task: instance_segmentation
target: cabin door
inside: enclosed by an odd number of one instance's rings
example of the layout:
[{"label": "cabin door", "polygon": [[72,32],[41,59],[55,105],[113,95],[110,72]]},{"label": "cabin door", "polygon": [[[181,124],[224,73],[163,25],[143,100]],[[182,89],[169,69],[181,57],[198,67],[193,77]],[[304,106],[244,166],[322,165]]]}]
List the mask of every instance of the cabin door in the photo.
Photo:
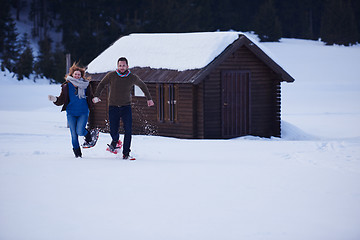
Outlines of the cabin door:
[{"label": "cabin door", "polygon": [[223,71],[222,74],[222,132],[223,138],[231,138],[250,134],[250,72],[246,71]]}]

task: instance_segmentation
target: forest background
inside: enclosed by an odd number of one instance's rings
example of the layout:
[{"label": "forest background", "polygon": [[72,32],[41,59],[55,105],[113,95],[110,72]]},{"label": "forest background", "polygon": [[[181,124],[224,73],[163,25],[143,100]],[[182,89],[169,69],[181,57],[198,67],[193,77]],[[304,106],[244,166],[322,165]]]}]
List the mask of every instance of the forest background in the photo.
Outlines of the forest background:
[{"label": "forest background", "polygon": [[[320,40],[329,45],[335,44],[348,46],[360,43],[360,0],[224,0],[220,1],[212,0],[0,0],[0,61],[2,71],[6,68],[20,80],[32,74],[50,79],[55,82],[63,82],[66,70],[65,55],[70,52],[72,62],[78,62],[84,67],[99,54],[120,37],[132,33],[167,33],[211,31],[227,31],[231,30],[256,33],[262,41],[278,41],[282,38],[294,38]],[[26,20],[31,28],[31,35],[18,33],[15,23]],[[35,40],[38,44],[38,52],[34,50],[29,40]],[[54,32],[61,35],[60,41],[53,39]]]}]

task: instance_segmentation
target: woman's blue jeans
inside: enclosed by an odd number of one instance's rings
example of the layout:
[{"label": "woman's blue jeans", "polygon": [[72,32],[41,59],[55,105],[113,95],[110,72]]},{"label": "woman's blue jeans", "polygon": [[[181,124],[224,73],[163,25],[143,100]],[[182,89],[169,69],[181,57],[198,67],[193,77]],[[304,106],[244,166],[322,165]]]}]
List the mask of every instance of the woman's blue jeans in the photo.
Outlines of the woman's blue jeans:
[{"label": "woman's blue jeans", "polygon": [[112,141],[117,142],[119,139],[119,137],[120,119],[122,119],[124,131],[123,153],[125,155],[129,155],[132,135],[132,114],[131,105],[126,105],[128,106],[120,106],[122,107],[114,106],[109,106],[109,112],[110,130],[110,134],[112,138]]},{"label": "woman's blue jeans", "polygon": [[88,119],[88,114],[84,114],[79,116],[75,116],[70,114],[67,114],[68,125],[69,125],[71,135],[72,145],[74,149],[76,149],[80,147],[79,143],[78,136],[84,136],[89,132],[86,130],[86,126]]}]

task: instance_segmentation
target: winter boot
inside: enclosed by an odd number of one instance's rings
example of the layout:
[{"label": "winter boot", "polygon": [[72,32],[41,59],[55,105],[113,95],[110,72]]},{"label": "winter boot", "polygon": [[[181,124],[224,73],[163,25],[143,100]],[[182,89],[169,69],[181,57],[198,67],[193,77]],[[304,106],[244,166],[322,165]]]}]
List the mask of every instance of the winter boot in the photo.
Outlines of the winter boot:
[{"label": "winter boot", "polygon": [[116,147],[117,148],[116,144],[117,146],[117,142],[116,141],[112,141],[111,144],[108,144],[109,148],[111,152],[115,152]]},{"label": "winter boot", "polygon": [[81,157],[82,157],[81,148],[80,147],[76,149],[73,148],[74,153],[76,158]]},{"label": "winter boot", "polygon": [[91,133],[88,129],[88,133],[86,134],[84,139],[86,143],[90,143],[92,140]]},{"label": "winter boot", "polygon": [[133,160],[131,161],[136,160],[136,158],[128,154],[123,154],[123,159],[126,160]]}]

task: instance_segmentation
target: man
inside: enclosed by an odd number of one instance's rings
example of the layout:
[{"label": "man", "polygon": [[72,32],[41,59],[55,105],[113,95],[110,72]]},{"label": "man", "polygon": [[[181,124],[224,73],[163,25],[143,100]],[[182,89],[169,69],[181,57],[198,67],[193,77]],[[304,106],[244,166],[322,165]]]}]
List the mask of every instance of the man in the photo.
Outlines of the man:
[{"label": "man", "polygon": [[134,159],[130,156],[130,152],[132,129],[132,122],[131,99],[131,91],[134,85],[138,86],[144,93],[147,99],[147,105],[150,107],[154,105],[148,89],[145,83],[136,75],[130,72],[127,59],[124,56],[118,59],[116,71],[109,72],[101,81],[98,86],[94,95],[93,102],[97,103],[100,101],[99,97],[104,88],[109,84],[109,110],[110,132],[113,141],[109,145],[109,150],[114,153],[117,153],[115,148],[119,148],[118,141],[119,143],[119,135],[120,119],[122,119],[124,130],[123,159]]}]

